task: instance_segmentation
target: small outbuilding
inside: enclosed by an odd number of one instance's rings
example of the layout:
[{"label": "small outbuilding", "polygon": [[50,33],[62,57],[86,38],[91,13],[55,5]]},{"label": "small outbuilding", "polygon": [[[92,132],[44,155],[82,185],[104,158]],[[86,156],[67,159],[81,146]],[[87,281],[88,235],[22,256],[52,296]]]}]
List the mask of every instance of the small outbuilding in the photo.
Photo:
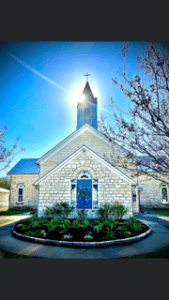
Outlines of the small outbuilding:
[{"label": "small outbuilding", "polygon": [[0,188],[0,208],[8,208],[9,206],[9,196],[10,190],[2,188]]}]

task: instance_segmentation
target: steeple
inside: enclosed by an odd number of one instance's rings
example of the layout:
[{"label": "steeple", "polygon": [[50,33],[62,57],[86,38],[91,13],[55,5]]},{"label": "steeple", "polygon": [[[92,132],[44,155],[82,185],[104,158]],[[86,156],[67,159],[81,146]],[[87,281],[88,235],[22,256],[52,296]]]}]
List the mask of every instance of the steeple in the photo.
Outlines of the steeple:
[{"label": "steeple", "polygon": [[[88,124],[96,129],[98,128],[97,123],[97,98],[94,97],[92,91],[88,82],[88,79],[82,93],[83,97],[84,95],[84,100],[77,103],[77,129],[78,129],[83,126],[83,125]],[[89,76],[89,74],[87,75],[83,75],[85,76]]]},{"label": "steeple", "polygon": [[87,81],[83,91],[82,93],[84,96],[88,96],[94,98],[90,87],[88,81]]}]

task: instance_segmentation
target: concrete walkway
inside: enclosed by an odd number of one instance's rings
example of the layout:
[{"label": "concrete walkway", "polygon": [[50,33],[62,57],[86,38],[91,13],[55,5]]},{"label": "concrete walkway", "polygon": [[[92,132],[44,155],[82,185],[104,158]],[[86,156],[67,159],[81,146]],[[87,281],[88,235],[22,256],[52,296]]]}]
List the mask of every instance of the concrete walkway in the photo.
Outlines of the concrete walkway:
[{"label": "concrete walkway", "polygon": [[[137,219],[141,220],[150,226],[152,230],[152,232],[149,236],[142,240],[129,244],[104,247],[96,248],[76,248],[62,247],[49,245],[37,244],[24,241],[17,239],[11,234],[11,230],[16,222],[8,225],[4,225],[0,227],[0,249],[15,253],[20,254],[31,256],[36,256],[44,258],[89,258],[93,259],[98,258],[113,258],[126,257],[134,255],[143,254],[155,251],[162,248],[167,245],[169,245],[169,230],[163,226],[169,226],[169,217],[165,217],[155,214],[148,212],[144,214],[135,215]],[[17,218],[27,217],[29,216],[21,215]]]},{"label": "concrete walkway", "polygon": [[9,224],[13,224],[13,223],[22,219],[24,219],[32,216],[32,214],[28,213],[23,214],[10,216],[0,216],[0,220],[9,220],[9,222],[7,222],[4,224],[0,225],[0,227],[2,227]]}]

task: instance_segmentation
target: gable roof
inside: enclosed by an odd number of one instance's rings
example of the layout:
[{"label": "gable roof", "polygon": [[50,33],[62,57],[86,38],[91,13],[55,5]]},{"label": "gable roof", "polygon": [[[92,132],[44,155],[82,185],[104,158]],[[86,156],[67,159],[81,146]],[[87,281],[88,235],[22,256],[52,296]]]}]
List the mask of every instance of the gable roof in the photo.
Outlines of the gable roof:
[{"label": "gable roof", "polygon": [[98,160],[108,168],[115,173],[124,180],[131,184],[135,184],[136,186],[136,182],[128,176],[121,171],[114,167],[104,159],[97,154],[86,146],[87,145],[83,145],[82,147],[77,150],[72,154],[64,160],[51,170],[35,182],[33,185],[37,185],[45,181],[56,172],[61,168],[65,166],[69,161],[79,155],[83,150],[87,150],[94,158]]},{"label": "gable roof", "polygon": [[40,169],[38,165],[36,165],[37,158],[32,158],[34,159],[22,159],[7,173],[8,175],[15,174],[38,174],[40,173]]},{"label": "gable roof", "polygon": [[[36,163],[38,164],[42,164],[43,163],[54,155],[64,147],[86,131],[88,131],[92,133],[97,137],[110,146],[112,146],[112,142],[99,131],[94,128],[88,124],[85,124],[85,125],[81,127],[77,130],[75,131],[51,149],[38,159]],[[115,143],[118,147],[124,150],[125,150],[124,148],[119,145]]]}]

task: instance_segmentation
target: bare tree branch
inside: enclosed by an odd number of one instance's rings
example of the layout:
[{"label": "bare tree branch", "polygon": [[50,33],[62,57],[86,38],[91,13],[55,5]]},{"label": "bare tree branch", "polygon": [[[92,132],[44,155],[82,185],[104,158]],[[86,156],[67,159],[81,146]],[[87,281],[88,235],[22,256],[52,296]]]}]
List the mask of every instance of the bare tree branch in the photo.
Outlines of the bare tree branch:
[{"label": "bare tree branch", "polygon": [[3,171],[9,168],[11,163],[16,155],[20,153],[21,151],[25,151],[25,150],[22,146],[21,149],[19,151],[15,152],[15,150],[16,150],[19,138],[16,138],[16,142],[14,144],[11,149],[6,148],[4,145],[5,144],[3,140],[4,136],[5,133],[7,129],[8,129],[6,125],[4,127],[0,128],[0,171]]},{"label": "bare tree branch", "polygon": [[[133,78],[129,78],[122,72],[117,73],[125,79],[125,86],[121,83],[120,83],[118,78],[112,78],[112,82],[119,87],[126,97],[130,98],[131,104],[130,109],[126,112],[117,107],[112,100],[111,105],[116,126],[106,126],[104,117],[103,115],[99,124],[99,130],[108,138],[115,143],[117,143],[129,151],[130,155],[126,153],[126,159],[122,162],[119,158],[119,167],[125,167],[132,172],[133,166],[137,167],[136,171],[137,175],[141,173],[146,174],[150,177],[155,178],[161,181],[169,183],[169,83],[169,57],[168,52],[164,49],[160,43],[150,43],[146,43],[146,49],[144,55],[141,57],[138,56],[138,69],[142,69],[150,78],[150,84],[144,84],[140,75],[138,74]],[[126,56],[127,52],[122,55]],[[128,159],[130,163],[126,163]]]}]

